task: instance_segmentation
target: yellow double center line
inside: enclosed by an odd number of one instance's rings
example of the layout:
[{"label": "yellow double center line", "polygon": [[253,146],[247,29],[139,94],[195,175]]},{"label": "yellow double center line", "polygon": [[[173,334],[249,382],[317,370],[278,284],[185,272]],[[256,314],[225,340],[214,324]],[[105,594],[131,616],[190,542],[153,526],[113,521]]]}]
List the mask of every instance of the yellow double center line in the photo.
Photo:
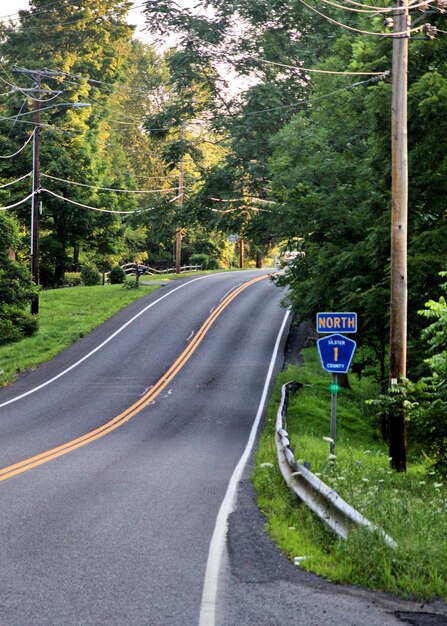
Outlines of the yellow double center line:
[{"label": "yellow double center line", "polygon": [[224,298],[204,323],[185,349],[160,379],[156,382],[154,386],[133,404],[118,415],[103,425],[78,438],[0,470],[0,482],[43,464],[68,453],[108,434],[128,421],[149,404],[155,400],[187,362],[195,351],[213,324],[231,302],[243,291],[250,286],[267,277],[264,275],[251,280],[241,285]]}]

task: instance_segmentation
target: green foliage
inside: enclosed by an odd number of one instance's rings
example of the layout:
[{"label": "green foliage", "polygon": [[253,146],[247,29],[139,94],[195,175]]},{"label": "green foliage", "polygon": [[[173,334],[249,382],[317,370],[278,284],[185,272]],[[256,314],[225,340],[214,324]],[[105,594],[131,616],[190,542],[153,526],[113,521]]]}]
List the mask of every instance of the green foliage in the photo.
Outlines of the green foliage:
[{"label": "green foliage", "polygon": [[0,344],[15,341],[36,331],[38,324],[37,320],[23,311],[29,306],[31,300],[37,293],[37,289],[32,281],[30,271],[18,260],[13,260],[8,252],[18,243],[18,231],[16,221],[2,213],[0,217]]},{"label": "green foliage", "polygon": [[[443,295],[436,301],[431,300],[426,303],[426,308],[419,312],[422,317],[431,321],[430,325],[423,330],[422,337],[428,343],[430,356],[424,360],[430,371],[429,375],[422,377],[416,382],[405,379],[398,384],[392,386],[389,392],[370,402],[376,407],[381,418],[392,419],[394,412],[404,405],[405,408],[409,439],[412,444],[423,451],[429,461],[436,470],[447,476],[447,342],[446,338],[447,326],[447,303]],[[445,293],[447,289],[447,283],[440,286]],[[447,276],[447,272],[441,272],[442,277]]]},{"label": "green foliage", "polygon": [[49,360],[110,317],[114,313],[157,288],[153,286],[143,286],[138,290],[127,291],[120,286],[78,287],[74,289],[43,290],[39,299],[39,330],[32,336],[28,336],[13,344],[7,345],[0,343],[0,360],[1,366],[0,385],[7,385],[19,373]]},{"label": "green foliage", "polygon": [[[64,2],[52,4],[48,14],[45,0],[33,0],[29,10],[20,12],[20,21],[5,28],[1,49],[5,71],[11,71],[13,65],[26,69],[15,73],[14,79],[20,87],[28,87],[40,76],[42,90],[61,93],[49,99],[49,105],[42,110],[41,173],[86,185],[82,187],[65,182],[46,179],[42,186],[70,200],[100,208],[125,209],[135,206],[135,199],[111,193],[99,195],[94,185],[119,186],[117,174],[112,177],[110,160],[102,151],[108,132],[101,124],[98,115],[107,117],[110,107],[110,86],[120,78],[129,54],[132,29],[126,22],[128,3],[124,0],[81,0],[75,4]],[[42,197],[44,209],[41,218],[41,261],[46,271],[41,274],[47,286],[63,286],[65,271],[70,268],[77,269],[80,248],[104,251],[111,246],[118,248],[121,235],[120,218],[111,214],[94,212],[43,193]],[[31,152],[29,148],[12,161],[1,161],[0,177],[16,177],[30,171]],[[2,113],[6,119],[18,112],[31,114],[32,100],[24,100],[19,88],[15,94],[2,101]],[[1,122],[4,134],[20,148],[29,135],[29,124],[14,124],[7,120]],[[24,185],[18,185],[10,192],[12,200],[24,198]],[[29,223],[28,210],[21,206],[17,213],[25,225]],[[79,102],[92,105],[79,109],[71,106]],[[115,172],[120,172],[119,164],[115,161]]]},{"label": "green foliage", "polygon": [[111,270],[109,274],[109,280],[110,284],[121,284],[125,282],[126,278],[126,274],[122,267],[118,265],[115,265]]},{"label": "green foliage", "polygon": [[[336,461],[329,463],[329,444],[322,438],[329,436],[330,396],[327,389],[328,375],[322,371],[315,348],[303,351],[304,367],[290,366],[278,376],[260,441],[253,478],[257,491],[258,504],[267,517],[266,529],[288,558],[304,557],[299,563],[300,567],[335,581],[383,590],[405,597],[422,598],[447,597],[447,553],[443,537],[447,531],[445,520],[447,497],[445,484],[422,455],[413,455],[406,474],[390,470],[387,450],[377,437],[376,429],[364,400],[377,390],[377,383],[366,377],[351,382],[352,390],[344,390],[338,395]],[[274,425],[279,402],[281,385],[291,380],[302,382],[302,387],[290,396],[287,419],[287,431],[298,462],[309,462],[314,473],[346,501],[396,541],[398,548],[392,549],[386,545],[381,535],[362,528],[352,530],[346,542],[335,536],[297,498],[284,481],[277,466]]]},{"label": "green foliage", "polygon": [[83,265],[80,273],[82,281],[85,286],[94,286],[100,284],[101,280],[101,275],[96,268],[90,265]]},{"label": "green foliage", "polygon": [[17,307],[4,305],[0,314],[0,345],[18,341],[25,337],[32,336],[37,330],[39,325],[37,317],[21,310],[17,309]]},{"label": "green foliage", "polygon": [[73,287],[82,285],[83,283],[82,277],[80,272],[67,272],[65,273],[64,282],[64,286],[69,287]]},{"label": "green foliage", "polygon": [[203,270],[207,270],[218,269],[219,265],[218,260],[206,254],[193,254],[190,258],[190,265],[201,265]]}]

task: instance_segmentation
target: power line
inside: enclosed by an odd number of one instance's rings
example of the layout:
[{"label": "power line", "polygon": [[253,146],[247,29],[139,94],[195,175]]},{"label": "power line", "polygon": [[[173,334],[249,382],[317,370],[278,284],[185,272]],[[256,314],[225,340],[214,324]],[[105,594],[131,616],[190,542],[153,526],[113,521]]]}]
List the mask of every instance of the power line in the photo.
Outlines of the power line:
[{"label": "power line", "polygon": [[5,184],[0,185],[0,188],[6,188],[19,182],[31,176],[33,172],[29,172],[29,173],[15,180]]},{"label": "power line", "polygon": [[389,33],[379,33],[371,31],[367,31],[349,26],[330,17],[321,12],[314,7],[310,5],[304,0],[299,0],[299,2],[305,6],[310,10],[314,12],[327,21],[333,24],[337,25],[350,31],[365,35],[381,37],[388,38],[409,37],[410,33],[415,32],[419,32],[422,27],[413,28],[406,31]]},{"label": "power line", "polygon": [[[49,12],[46,8],[42,9],[36,9],[33,11],[33,15],[38,14],[43,14],[51,12],[53,10],[52,8]],[[0,20],[13,17],[19,17],[20,13],[12,13],[14,14],[3,15],[5,16],[0,16]],[[48,7],[60,4],[60,0],[56,0],[56,1],[50,3],[46,5],[43,5],[44,7]]]},{"label": "power line", "polygon": [[[395,7],[379,7],[371,5],[358,2],[354,0],[343,0],[347,3],[356,6],[358,6],[370,9],[374,11],[380,11],[384,9],[387,11],[391,11],[395,10]],[[420,0],[414,0],[413,4],[409,2],[408,9],[416,8],[416,6],[424,6],[438,0],[427,0],[424,2],[420,3]]]},{"label": "power line", "polygon": [[[345,6],[335,2],[331,0],[320,0],[324,3],[331,6],[348,11],[359,13],[365,13],[373,15],[382,13],[386,14],[401,10],[401,7],[374,7],[370,6],[369,8],[359,9]],[[418,8],[422,6],[426,6],[436,1],[437,0],[426,0],[416,4],[410,5],[409,8],[413,9]],[[353,4],[365,7],[368,5],[363,5],[360,3],[353,3]]]},{"label": "power line", "polygon": [[[43,99],[36,98],[31,95],[34,89],[23,88],[16,84],[16,83],[7,81],[0,76],[0,81],[9,86],[14,90],[10,94],[17,92],[19,92],[36,102],[40,102],[44,103],[49,102],[56,98],[63,93],[62,91],[52,92],[55,94],[51,98]],[[3,63],[0,62],[3,67],[3,71],[8,78],[10,78],[10,81],[13,81],[12,77],[10,77]]]},{"label": "power line", "polygon": [[141,209],[130,211],[125,211],[102,209],[74,201],[45,188],[41,188],[39,192],[45,192],[59,199],[74,205],[94,211],[99,212],[113,214],[120,214],[127,215],[153,211],[155,207],[145,209]]},{"label": "power line", "polygon": [[307,68],[299,66],[294,66],[272,61],[259,57],[252,56],[252,58],[258,61],[269,64],[290,69],[312,73],[330,74],[339,75],[362,75],[381,76],[386,72],[357,72],[343,71],[327,70],[311,68]]},{"label": "power line", "polygon": [[92,189],[96,189],[100,191],[107,191],[119,193],[140,194],[144,194],[161,193],[169,191],[173,191],[177,190],[177,187],[173,187],[164,189],[146,190],[130,190],[114,188],[102,187],[99,186],[76,182],[42,173],[41,172],[41,176],[54,180],[77,186],[79,186]]},{"label": "power line", "polygon": [[1,212],[2,211],[11,209],[23,204],[33,197],[36,194],[32,193],[25,198],[20,201],[8,206],[4,207],[0,207]]},{"label": "power line", "polygon": [[384,79],[388,76],[389,72],[385,72],[380,76],[375,76],[369,79],[351,84],[349,85],[320,96],[310,97],[309,99],[300,101],[289,105],[284,105],[276,107],[273,107],[261,110],[248,112],[244,113],[236,114],[235,117],[243,117],[255,115],[260,113],[273,111],[276,110],[287,109],[297,107],[303,105],[310,104],[316,101],[330,97],[336,94],[370,82],[376,82]]},{"label": "power line", "polygon": [[6,155],[0,156],[1,159],[9,159],[14,157],[20,153],[29,143],[32,139],[34,135],[34,131],[33,131],[21,148],[16,152],[10,155]]}]

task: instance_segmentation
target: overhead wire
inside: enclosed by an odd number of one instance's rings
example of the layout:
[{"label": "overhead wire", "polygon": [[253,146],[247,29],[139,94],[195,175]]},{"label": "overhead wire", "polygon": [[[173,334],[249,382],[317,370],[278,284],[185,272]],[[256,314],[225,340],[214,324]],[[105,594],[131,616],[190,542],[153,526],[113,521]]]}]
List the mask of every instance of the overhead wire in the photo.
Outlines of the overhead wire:
[{"label": "overhead wire", "polygon": [[[373,5],[361,3],[354,0],[343,0],[347,3],[356,6],[364,7],[375,11],[384,9],[388,9],[388,7],[378,7]],[[409,9],[415,8],[417,4],[417,6],[421,5],[422,6],[431,3],[436,0],[427,0],[421,4],[420,0],[414,0],[407,5]],[[390,12],[391,11],[396,9],[396,7],[389,7]]]},{"label": "overhead wire", "polygon": [[11,95],[15,93],[17,91],[14,89],[12,90],[11,90],[7,92],[2,93],[1,92],[0,97]]},{"label": "overhead wire", "polygon": [[[319,0],[328,5],[333,6],[340,9],[360,13],[367,13],[372,15],[377,14],[383,13],[385,14],[392,13],[396,11],[402,11],[402,7],[372,7],[360,9],[350,7],[334,2],[331,0]],[[426,6],[435,0],[425,0],[422,2],[418,2],[414,4],[408,6],[409,9],[413,9],[418,8],[422,6]],[[365,7],[369,5],[367,5],[360,5]],[[359,3],[352,3],[355,4],[361,4]]]},{"label": "overhead wire", "polygon": [[5,118],[2,117],[4,116],[0,116],[0,120],[7,121],[15,120],[12,126],[12,127],[9,131],[8,136],[10,136],[12,130],[16,124],[18,120],[18,117],[22,115],[22,112],[26,104],[26,99],[25,99],[22,104],[17,115],[10,118],[11,119]]},{"label": "overhead wire", "polygon": [[303,0],[298,1],[310,10],[314,12],[327,21],[333,24],[337,25],[350,31],[365,35],[381,37],[387,38],[408,37],[411,33],[415,32],[419,32],[424,27],[419,27],[400,32],[386,33],[379,33],[372,31],[368,31],[349,26],[330,17],[320,11]]},{"label": "overhead wire", "polygon": [[272,65],[305,72],[314,73],[326,74],[341,75],[364,75],[379,76],[384,74],[384,72],[359,72],[327,70],[320,69],[314,68],[307,68],[299,66],[294,66],[272,61],[260,57],[250,56],[255,60]]},{"label": "overhead wire", "polygon": [[[374,76],[374,77],[348,85],[348,86],[340,88],[326,94],[322,94],[321,96],[312,96],[306,100],[302,100],[292,104],[268,108],[262,110],[245,112],[245,113],[236,114],[235,117],[243,117],[255,115],[265,112],[284,109],[294,108],[303,105],[310,104],[316,101],[324,99],[336,94],[370,82],[377,82],[380,78],[380,76]],[[389,72],[384,72],[382,75],[382,79],[384,79],[388,76]]]},{"label": "overhead wire", "polygon": [[99,212],[111,214],[120,214],[127,215],[153,211],[156,207],[152,207],[144,209],[139,209],[130,211],[110,210],[106,209],[102,209],[74,201],[52,191],[42,187],[39,191],[47,193],[59,199],[74,205],[94,211]]},{"label": "overhead wire", "polygon": [[[60,0],[56,0],[56,1],[49,3],[50,4],[43,5],[44,9],[34,9],[33,14],[44,14],[52,11],[53,10],[52,8],[49,12],[46,8],[47,7],[53,6],[59,4],[60,4]],[[15,17],[19,17],[20,13],[15,13],[11,14],[0,16],[0,20],[7,18]]]},{"label": "overhead wire", "polygon": [[21,153],[24,148],[29,144],[33,137],[35,132],[35,130],[33,130],[33,131],[26,141],[19,150],[14,153],[10,155],[0,155],[1,160],[2,159],[9,159],[14,157],[20,153]]},{"label": "overhead wire", "polygon": [[29,172],[29,173],[11,182],[0,185],[0,189],[6,188],[15,184],[31,176],[33,172]]},{"label": "overhead wire", "polygon": [[26,202],[30,199],[35,195],[35,192],[32,193],[27,196],[27,197],[11,205],[3,207],[0,207],[1,212],[2,211],[11,209],[16,207]]},{"label": "overhead wire", "polygon": [[130,190],[115,188],[101,187],[97,185],[92,185],[84,183],[81,183],[53,176],[41,172],[41,176],[49,179],[54,180],[65,183],[86,188],[95,189],[101,191],[107,191],[119,193],[140,194],[144,194],[161,193],[169,191],[174,191],[178,189],[178,187],[173,187],[164,189],[146,190]]},{"label": "overhead wire", "polygon": [[0,59],[0,64],[2,65],[3,73],[11,80],[7,81],[0,76],[0,81],[9,86],[13,89],[12,93],[19,92],[31,99],[33,101],[45,103],[45,102],[49,102],[56,98],[64,92],[59,91],[52,96],[51,98],[41,99],[33,97],[30,92],[34,89],[23,88],[16,84],[13,79],[9,74],[5,67],[4,62],[3,64]]},{"label": "overhead wire", "polygon": [[[32,115],[37,112],[41,112],[47,110],[53,109],[58,105],[52,105],[50,106],[32,110],[28,111],[22,113],[20,112],[14,116],[4,117],[6,116],[0,116],[0,121],[8,121],[27,115]],[[59,106],[72,106],[76,109],[76,101],[71,103],[59,103],[58,107]],[[25,104],[26,104],[26,100],[22,105],[22,109]]]}]

